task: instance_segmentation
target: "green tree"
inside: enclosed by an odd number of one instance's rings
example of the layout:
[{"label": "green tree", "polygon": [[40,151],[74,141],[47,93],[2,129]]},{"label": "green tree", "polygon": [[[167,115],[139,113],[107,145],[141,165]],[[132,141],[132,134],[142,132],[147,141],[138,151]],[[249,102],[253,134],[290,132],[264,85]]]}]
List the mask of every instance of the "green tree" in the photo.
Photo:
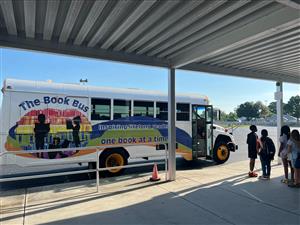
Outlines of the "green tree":
[{"label": "green tree", "polygon": [[268,106],[270,112],[274,114],[276,114],[277,109],[276,108],[276,102],[271,102]]},{"label": "green tree", "polygon": [[294,96],[292,96],[289,100],[285,107],[286,110],[288,114],[297,118],[297,121],[299,121],[300,115],[300,96],[298,95]]},{"label": "green tree", "polygon": [[283,114],[290,114],[289,111],[289,105],[287,104],[283,104]]},{"label": "green tree", "polygon": [[240,117],[246,117],[248,121],[249,120],[253,118],[259,118],[260,113],[257,105],[254,104],[256,103],[250,102],[245,102],[237,107],[236,112],[237,116]]},{"label": "green tree", "polygon": [[238,118],[235,112],[231,112],[228,114],[224,113],[226,112],[221,111],[221,120],[224,121],[236,121]]},{"label": "green tree", "polygon": [[[277,113],[276,102],[271,102],[268,106],[269,110],[271,114],[275,114]],[[283,103],[283,114],[289,113],[287,111],[287,104]]]},{"label": "green tree", "polygon": [[227,116],[227,120],[232,121],[236,121],[238,118],[236,113],[234,112],[230,112]]},{"label": "green tree", "polygon": [[269,115],[270,111],[269,113],[269,108],[260,101],[257,101],[254,105],[255,108],[258,109],[259,113],[259,117],[263,117],[264,118]]},{"label": "green tree", "polygon": [[222,111],[220,111],[220,120],[222,121],[226,121],[227,120],[227,116],[226,112]]},{"label": "green tree", "polygon": [[259,118],[268,116],[270,112],[268,107],[261,102],[262,101],[258,101],[256,102],[246,102],[238,106],[236,110],[236,113],[238,117],[246,117],[248,121],[249,120],[253,118]]}]

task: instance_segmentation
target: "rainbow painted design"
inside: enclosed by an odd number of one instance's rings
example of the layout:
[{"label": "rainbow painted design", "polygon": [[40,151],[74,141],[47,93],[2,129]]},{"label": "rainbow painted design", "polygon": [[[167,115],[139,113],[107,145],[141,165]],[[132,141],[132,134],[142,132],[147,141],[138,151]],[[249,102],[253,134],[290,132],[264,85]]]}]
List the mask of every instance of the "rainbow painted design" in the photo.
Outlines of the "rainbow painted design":
[{"label": "rainbow painted design", "polygon": [[[122,118],[101,123],[92,126],[87,117],[79,111],[74,109],[67,109],[63,110],[57,109],[46,109],[42,110],[33,110],[29,112],[20,119],[17,124],[10,129],[5,147],[8,151],[35,150],[34,128],[38,115],[43,113],[46,117],[46,123],[50,123],[50,129],[49,133],[45,139],[45,149],[47,149],[52,142],[54,137],[58,137],[62,140],[68,139],[70,142],[69,148],[74,147],[73,141],[72,130],[68,129],[65,122],[79,115],[81,119],[79,135],[80,139],[80,147],[99,146],[113,145],[130,144],[154,146],[158,143],[167,141],[168,135],[167,122],[154,118],[145,117],[139,116]],[[176,128],[176,131],[178,147],[177,152],[183,156],[187,160],[192,160],[192,140],[190,135],[182,129]],[[52,159],[81,156],[95,152],[95,149],[92,148],[88,151],[68,151],[63,154],[59,153],[54,157],[49,157],[48,153],[42,153],[42,159]],[[19,154],[19,156],[37,158],[38,154]]]}]

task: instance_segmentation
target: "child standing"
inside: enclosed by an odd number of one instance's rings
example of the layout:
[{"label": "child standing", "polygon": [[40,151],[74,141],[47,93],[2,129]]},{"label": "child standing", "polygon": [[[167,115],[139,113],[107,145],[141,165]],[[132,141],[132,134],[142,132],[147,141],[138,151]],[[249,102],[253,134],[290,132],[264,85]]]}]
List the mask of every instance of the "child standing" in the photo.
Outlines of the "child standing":
[{"label": "child standing", "polygon": [[284,170],[284,174],[285,178],[280,181],[283,183],[288,184],[288,169],[290,166],[291,172],[291,182],[295,181],[294,180],[294,172],[291,163],[292,162],[288,160],[288,156],[287,143],[290,138],[290,130],[289,126],[285,126],[287,125],[283,126],[282,125],[280,139],[279,138],[280,143],[280,146],[278,155],[282,160]]},{"label": "child standing", "polygon": [[290,187],[295,187],[300,188],[300,135],[298,130],[293,130],[291,133],[291,137],[287,144],[287,147],[288,151],[291,155],[291,157],[292,165],[294,169],[294,179],[295,177],[294,183],[290,183],[289,186]]},{"label": "child standing", "polygon": [[262,135],[259,142],[260,144],[259,154],[262,168],[263,175],[258,178],[265,180],[268,179],[270,179],[271,169],[271,162],[274,158],[275,152],[275,147],[274,143],[271,138],[268,137],[268,131],[265,129],[264,128],[261,132],[261,136]]},{"label": "child standing", "polygon": [[249,177],[256,177],[259,175],[253,171],[255,166],[255,160],[257,157],[257,153],[258,147],[257,149],[258,143],[258,138],[256,132],[257,132],[257,128],[255,125],[251,125],[250,127],[251,133],[250,132],[247,136],[248,152],[248,157],[250,158],[250,162],[249,164],[250,170],[248,174]]}]

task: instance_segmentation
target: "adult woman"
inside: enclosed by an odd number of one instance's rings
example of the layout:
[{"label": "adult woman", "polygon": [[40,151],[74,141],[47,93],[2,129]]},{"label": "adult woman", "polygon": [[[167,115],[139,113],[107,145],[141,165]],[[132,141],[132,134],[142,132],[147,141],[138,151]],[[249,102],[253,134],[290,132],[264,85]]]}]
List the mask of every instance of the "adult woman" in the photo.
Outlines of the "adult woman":
[{"label": "adult woman", "polygon": [[287,148],[289,153],[291,153],[291,157],[292,165],[294,169],[294,179],[295,177],[294,183],[291,183],[287,186],[292,187],[299,187],[300,189],[300,135],[298,130],[293,130],[291,134],[291,137],[287,144]]},{"label": "adult woman", "polygon": [[288,168],[290,165],[291,171],[291,182],[295,181],[294,180],[294,173],[291,163],[288,159],[287,143],[290,138],[290,130],[289,126],[285,126],[287,125],[283,126],[282,125],[280,139],[279,138],[280,143],[280,146],[278,156],[281,157],[284,169],[284,174],[285,178],[280,181],[287,184],[288,182]]}]

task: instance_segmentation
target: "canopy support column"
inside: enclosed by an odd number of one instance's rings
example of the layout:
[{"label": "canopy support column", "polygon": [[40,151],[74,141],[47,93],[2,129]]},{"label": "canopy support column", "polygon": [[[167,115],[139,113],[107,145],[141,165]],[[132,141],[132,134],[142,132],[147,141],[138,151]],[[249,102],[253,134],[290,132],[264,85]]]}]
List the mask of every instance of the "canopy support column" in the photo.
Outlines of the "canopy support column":
[{"label": "canopy support column", "polygon": [[[283,101],[283,93],[282,82],[277,82],[276,85],[276,89],[275,96],[276,104],[277,122],[277,149],[279,150],[280,145],[279,138],[281,133],[281,129],[283,121],[283,107],[282,109]],[[278,157],[278,163],[282,163],[281,162]]]},{"label": "canopy support column", "polygon": [[176,118],[176,111],[175,90],[175,69],[173,68],[169,68],[168,87],[168,174],[167,179],[170,181],[174,181],[176,177],[176,128],[175,124]]}]

